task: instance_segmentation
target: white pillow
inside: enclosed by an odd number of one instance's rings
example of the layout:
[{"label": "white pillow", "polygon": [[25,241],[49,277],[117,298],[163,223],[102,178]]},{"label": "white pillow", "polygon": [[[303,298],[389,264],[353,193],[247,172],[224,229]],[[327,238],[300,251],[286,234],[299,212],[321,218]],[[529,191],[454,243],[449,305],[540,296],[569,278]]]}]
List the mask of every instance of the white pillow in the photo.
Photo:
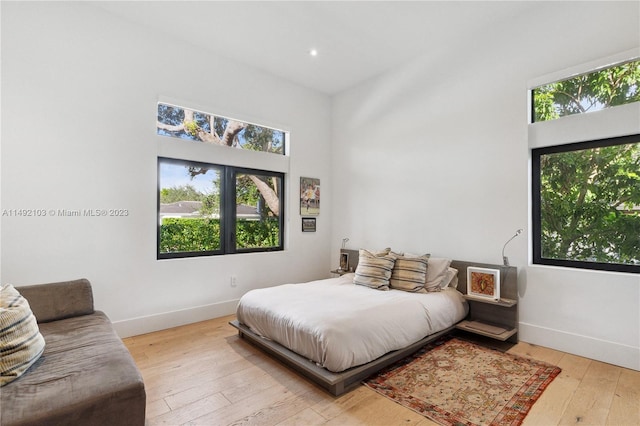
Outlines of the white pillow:
[{"label": "white pillow", "polygon": [[454,289],[457,289],[458,281],[458,270],[450,267],[448,267],[444,278],[441,282],[440,286],[442,287],[440,288],[445,288],[450,287]]},{"label": "white pillow", "polygon": [[[439,291],[442,287],[442,282],[453,259],[433,257],[429,257],[427,270],[425,287],[427,291]],[[408,253],[404,253],[404,257],[419,257],[419,255]]]},{"label": "white pillow", "polygon": [[441,283],[445,277],[452,260],[445,258],[438,258],[430,257],[428,263],[425,288],[429,291],[439,291],[441,287]]}]

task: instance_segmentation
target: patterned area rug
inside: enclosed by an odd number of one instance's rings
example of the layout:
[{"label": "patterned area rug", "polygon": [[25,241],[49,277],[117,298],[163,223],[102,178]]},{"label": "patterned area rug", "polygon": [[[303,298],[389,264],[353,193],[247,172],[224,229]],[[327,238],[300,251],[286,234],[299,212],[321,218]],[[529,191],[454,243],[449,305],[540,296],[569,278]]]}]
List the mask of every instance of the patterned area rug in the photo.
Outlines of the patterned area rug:
[{"label": "patterned area rug", "polygon": [[455,338],[439,340],[426,346],[413,355],[391,366],[364,382],[366,386],[391,399],[440,424],[450,426],[471,425],[520,425],[536,400],[540,397],[543,391],[560,372],[560,368],[544,363],[489,349]]}]

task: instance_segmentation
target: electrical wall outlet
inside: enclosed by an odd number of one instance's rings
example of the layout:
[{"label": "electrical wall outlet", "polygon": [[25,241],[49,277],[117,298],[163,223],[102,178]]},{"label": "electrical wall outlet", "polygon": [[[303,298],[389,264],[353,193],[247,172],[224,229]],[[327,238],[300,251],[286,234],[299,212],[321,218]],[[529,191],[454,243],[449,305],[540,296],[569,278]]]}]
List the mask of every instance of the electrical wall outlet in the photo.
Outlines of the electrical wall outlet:
[{"label": "electrical wall outlet", "polygon": [[230,278],[230,286],[233,287],[237,287],[237,276],[233,275]]}]

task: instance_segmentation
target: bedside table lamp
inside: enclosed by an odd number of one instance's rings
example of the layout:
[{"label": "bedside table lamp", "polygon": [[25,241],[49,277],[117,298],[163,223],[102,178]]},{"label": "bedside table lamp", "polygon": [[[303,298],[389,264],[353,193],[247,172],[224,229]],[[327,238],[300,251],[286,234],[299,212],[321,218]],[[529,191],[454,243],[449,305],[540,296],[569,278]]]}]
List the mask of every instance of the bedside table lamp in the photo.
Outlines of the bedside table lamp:
[{"label": "bedside table lamp", "polygon": [[345,249],[346,244],[349,240],[349,238],[343,238],[342,241],[342,247],[340,248]]},{"label": "bedside table lamp", "polygon": [[514,235],[504,244],[502,251],[503,262],[504,266],[509,266],[509,261],[507,256],[505,256],[505,249],[508,243],[523,232],[523,229],[518,229]]}]

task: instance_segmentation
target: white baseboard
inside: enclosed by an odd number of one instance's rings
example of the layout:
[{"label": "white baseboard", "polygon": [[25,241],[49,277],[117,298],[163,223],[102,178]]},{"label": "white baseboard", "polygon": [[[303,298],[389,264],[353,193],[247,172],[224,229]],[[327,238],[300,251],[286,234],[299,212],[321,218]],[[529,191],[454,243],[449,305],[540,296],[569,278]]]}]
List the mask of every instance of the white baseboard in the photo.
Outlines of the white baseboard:
[{"label": "white baseboard", "polygon": [[519,323],[518,336],[519,340],[525,342],[542,346],[584,357],[631,369],[640,371],[640,348],[609,341],[599,339],[587,336],[575,334],[521,322]]},{"label": "white baseboard", "polygon": [[234,314],[236,311],[239,299],[185,309],[152,315],[113,322],[113,326],[120,338],[122,338],[149,333],[174,327]]}]

